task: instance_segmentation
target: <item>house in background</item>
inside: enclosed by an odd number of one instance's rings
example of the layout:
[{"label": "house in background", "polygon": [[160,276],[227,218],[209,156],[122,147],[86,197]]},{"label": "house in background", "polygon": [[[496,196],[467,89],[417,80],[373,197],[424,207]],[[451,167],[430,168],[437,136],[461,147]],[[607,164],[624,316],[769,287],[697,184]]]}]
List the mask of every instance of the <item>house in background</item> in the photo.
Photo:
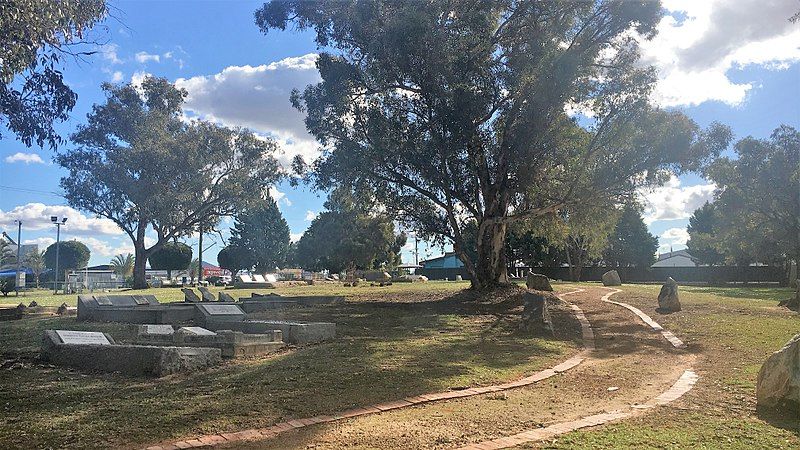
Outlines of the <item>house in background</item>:
[{"label": "house in background", "polygon": [[676,251],[672,251],[663,254],[659,254],[657,260],[651,267],[696,267],[698,266],[696,258],[689,254],[686,249]]}]

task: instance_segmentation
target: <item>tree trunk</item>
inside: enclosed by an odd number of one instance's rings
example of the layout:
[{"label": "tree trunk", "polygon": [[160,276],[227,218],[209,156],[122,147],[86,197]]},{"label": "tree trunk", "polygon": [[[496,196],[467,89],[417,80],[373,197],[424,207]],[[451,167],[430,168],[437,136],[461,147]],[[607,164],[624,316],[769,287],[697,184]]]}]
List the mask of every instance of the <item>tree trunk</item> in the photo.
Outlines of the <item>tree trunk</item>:
[{"label": "tree trunk", "polygon": [[480,226],[477,238],[477,260],[474,265],[474,273],[471,273],[472,278],[471,283],[472,288],[481,290],[490,289],[509,282],[507,271],[507,263],[505,251],[505,244],[507,225],[503,223]]},{"label": "tree trunk", "polygon": [[135,257],[133,275],[133,289],[147,289],[146,275],[145,270],[146,269],[147,253],[143,241],[140,243],[134,243],[135,253]]}]

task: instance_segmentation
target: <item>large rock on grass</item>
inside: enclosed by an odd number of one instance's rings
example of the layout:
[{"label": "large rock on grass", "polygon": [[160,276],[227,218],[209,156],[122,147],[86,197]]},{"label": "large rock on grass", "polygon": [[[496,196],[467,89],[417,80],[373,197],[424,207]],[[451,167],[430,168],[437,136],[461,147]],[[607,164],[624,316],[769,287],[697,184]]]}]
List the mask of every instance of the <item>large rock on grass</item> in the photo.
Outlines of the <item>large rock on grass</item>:
[{"label": "large rock on grass", "polygon": [[602,282],[604,286],[620,286],[622,283],[619,275],[616,270],[612,270],[607,272],[602,275]]},{"label": "large rock on grass", "polygon": [[554,291],[547,276],[531,272],[527,275],[526,284],[527,288],[535,290],[544,291]]},{"label": "large rock on grass", "polygon": [[526,292],[523,297],[524,310],[523,308],[521,328],[530,331],[535,328],[544,328],[552,333],[552,323],[549,312],[548,305],[548,297],[554,294],[544,294],[536,292]]},{"label": "large rock on grass", "polygon": [[762,366],[758,374],[757,387],[757,404],[759,409],[776,410],[797,412],[800,418],[800,333],[791,339],[784,347],[770,356]]},{"label": "large rock on grass", "polygon": [[681,306],[679,301],[678,288],[677,282],[673,278],[669,277],[662,287],[658,297],[658,303],[659,305],[656,311],[662,313],[667,313],[681,311]]}]

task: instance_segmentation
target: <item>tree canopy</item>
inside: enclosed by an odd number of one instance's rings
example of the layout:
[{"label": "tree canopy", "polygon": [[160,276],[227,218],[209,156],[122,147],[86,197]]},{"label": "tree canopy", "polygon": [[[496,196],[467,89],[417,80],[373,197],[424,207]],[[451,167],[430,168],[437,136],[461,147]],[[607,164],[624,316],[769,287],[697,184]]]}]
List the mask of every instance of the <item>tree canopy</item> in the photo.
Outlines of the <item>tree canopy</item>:
[{"label": "tree canopy", "polygon": [[[726,146],[731,133],[717,124],[705,132],[681,113],[654,110],[647,101],[656,76],[653,69],[639,63],[638,40],[652,38],[661,15],[660,3],[606,0],[591,2],[530,2],[510,1],[433,1],[422,4],[411,1],[340,2],[272,1],[256,11],[256,22],[263,32],[290,27],[314,31],[320,51],[317,66],[323,81],[293,95],[293,105],[306,113],[305,125],[324,147],[323,155],[310,165],[309,179],[319,188],[370,186],[387,212],[406,227],[450,243],[469,271],[475,288],[489,287],[507,281],[505,243],[507,226],[513,222],[536,220],[602,196],[623,203],[641,186],[663,183],[672,172],[698,168],[700,163]],[[471,258],[461,231],[470,220],[477,224],[477,254]]]},{"label": "tree canopy", "polygon": [[56,267],[56,254],[58,245],[58,272],[56,276],[58,280],[63,280],[63,274],[67,271],[86,267],[90,259],[91,253],[88,247],[80,241],[73,240],[50,244],[44,252],[44,261],[47,268],[51,270],[55,271]]},{"label": "tree canopy", "polygon": [[229,270],[232,274],[234,276],[241,270],[248,268],[247,261],[247,254],[246,250],[233,246],[229,245],[218,251],[217,259],[219,266],[224,269]]},{"label": "tree canopy", "polygon": [[719,236],[715,235],[719,231],[720,221],[714,203],[706,202],[703,206],[694,211],[692,215],[689,219],[689,223],[687,229],[689,236],[687,243],[687,251],[701,263],[709,265],[718,265],[725,262],[725,255],[719,250],[723,247],[720,245]]},{"label": "tree canopy", "polygon": [[125,254],[118,254],[111,260],[110,265],[115,274],[119,275],[125,278],[129,277],[132,275],[135,262],[135,258],[132,254],[129,253]]},{"label": "tree canopy", "polygon": [[40,146],[48,145],[54,147],[63,140],[53,128],[53,122],[66,120],[78,97],[64,81],[60,68],[62,60],[66,57],[84,55],[90,53],[71,48],[82,41],[87,31],[106,16],[107,8],[104,0],[17,0],[0,4],[0,83],[0,121],[28,147],[34,142]]},{"label": "tree canopy", "polygon": [[283,267],[289,255],[290,237],[290,230],[274,199],[269,196],[257,204],[240,212],[236,215],[234,225],[231,229],[231,236],[228,246],[240,250],[235,254],[240,257],[239,262],[244,264],[241,268],[253,269],[257,272],[262,273],[274,271],[276,267]]},{"label": "tree canopy", "polygon": [[295,258],[297,263],[309,270],[329,270],[336,273],[358,269],[370,269],[397,264],[400,249],[405,243],[405,235],[395,235],[393,222],[385,214],[369,213],[375,209],[367,205],[367,200],[353,197],[351,193],[338,188],[331,195],[325,205],[327,211],[322,212],[314,219],[297,244]]},{"label": "tree canopy", "polygon": [[[201,223],[206,227],[217,222],[220,216],[231,215],[259,200],[280,175],[279,166],[273,155],[276,148],[274,141],[256,137],[252,132],[242,129],[230,129],[201,121],[185,122],[180,108],[187,93],[161,78],[147,77],[139,87],[132,85],[102,85],[107,97],[105,104],[95,105],[86,125],[80,125],[72,136],[73,148],[59,153],[56,159],[70,174],[60,180],[67,200],[71,206],[108,218],[118,225],[133,241],[135,250],[134,288],[145,288],[145,263],[152,254],[168,242],[197,230]],[[145,237],[148,230],[152,230],[158,240],[151,247],[146,246]]]},{"label": "tree canopy", "polygon": [[167,242],[160,248],[151,254],[148,259],[152,269],[161,270],[167,270],[168,278],[172,279],[172,270],[184,270],[188,268],[192,260],[193,252],[190,246],[181,242]]},{"label": "tree canopy", "polygon": [[641,215],[641,210],[638,205],[626,204],[623,209],[613,231],[608,238],[607,246],[601,255],[603,260],[609,267],[650,267],[655,261],[655,254],[658,248],[658,238],[650,233]]}]

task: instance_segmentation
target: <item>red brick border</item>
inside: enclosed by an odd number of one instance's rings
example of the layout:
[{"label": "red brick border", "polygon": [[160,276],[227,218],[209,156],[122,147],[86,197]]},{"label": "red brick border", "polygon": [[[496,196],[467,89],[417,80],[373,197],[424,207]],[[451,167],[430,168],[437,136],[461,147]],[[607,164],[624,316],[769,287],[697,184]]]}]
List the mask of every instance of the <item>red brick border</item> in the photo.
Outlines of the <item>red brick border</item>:
[{"label": "red brick border", "polygon": [[[222,443],[251,440],[258,440],[272,438],[288,430],[370,414],[379,413],[390,410],[450,399],[468,397],[507,390],[534,384],[571,369],[587,359],[579,354],[549,369],[545,369],[529,376],[512,382],[462,390],[425,394],[393,401],[347,410],[332,416],[319,416],[301,419],[295,419],[273,425],[267,428],[246,430],[237,432],[203,436],[147,447],[146,450],[174,450],[178,449],[212,447]],[[574,305],[570,305],[581,325],[584,345],[587,350],[595,350],[594,334],[591,325],[581,309]],[[557,295],[563,300],[562,296],[583,292],[583,288]]]}]

